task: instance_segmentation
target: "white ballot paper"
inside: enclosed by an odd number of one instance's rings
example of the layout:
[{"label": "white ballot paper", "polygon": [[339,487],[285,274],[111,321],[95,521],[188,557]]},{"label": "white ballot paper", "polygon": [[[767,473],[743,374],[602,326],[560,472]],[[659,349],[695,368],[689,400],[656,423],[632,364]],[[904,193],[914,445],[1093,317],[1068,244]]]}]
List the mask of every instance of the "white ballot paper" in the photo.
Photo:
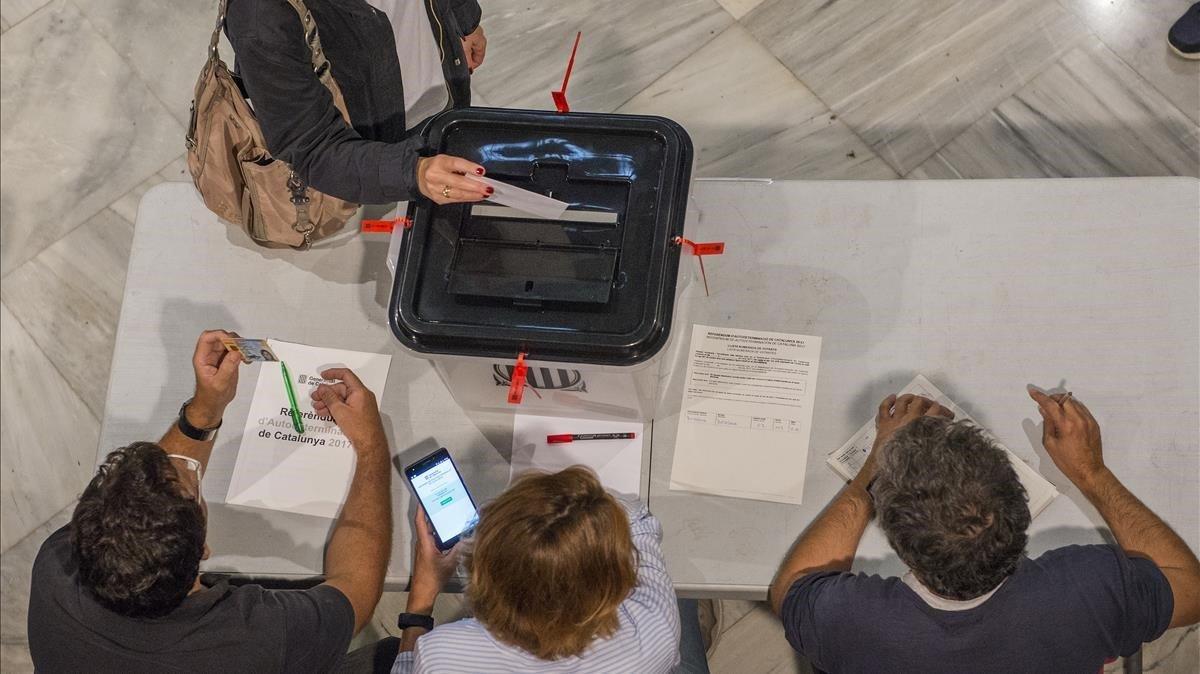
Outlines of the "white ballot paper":
[{"label": "white ballot paper", "polygon": [[[954,413],[956,420],[965,420],[978,427],[1007,454],[1021,483],[1027,491],[1031,516],[1036,517],[1059,493],[1053,485],[1001,443],[961,408],[938,389],[924,376],[918,375],[901,390],[900,394],[915,394],[934,400]],[[839,449],[828,455],[826,462],[833,470],[847,480],[851,480],[861,468],[870,452],[876,436],[875,421],[871,419],[859,429],[857,433]]]},{"label": "white ballot paper", "polygon": [[468,178],[489,186],[494,189],[494,193],[488,197],[487,201],[501,204],[548,219],[557,219],[566,211],[568,204],[562,201],[558,200],[502,182],[485,177],[469,175]]},{"label": "white ballot paper", "polygon": [[[588,466],[595,471],[606,488],[628,497],[639,498],[642,467],[643,423],[539,416],[517,414],[514,419],[510,480],[529,470],[556,472],[574,465]],[[634,439],[594,440],[582,440],[569,443],[548,444],[547,435],[606,433],[635,433]]]},{"label": "white ballot paper", "polygon": [[352,370],[381,402],[392,355],[316,347],[270,339],[269,343],[276,355],[286,364],[292,379],[297,403],[303,420],[304,433],[296,433],[289,412],[290,404],[279,362],[262,363],[226,499],[227,503],[331,518],[335,517],[345,498],[355,465],[355,453],[349,441],[330,417],[316,415],[309,393],[322,381],[320,372],[331,367],[346,367]]},{"label": "white ballot paper", "polygon": [[670,489],[794,504],[801,503],[806,467],[821,344],[821,337],[694,325],[692,333],[683,404],[680,410],[670,485]]}]

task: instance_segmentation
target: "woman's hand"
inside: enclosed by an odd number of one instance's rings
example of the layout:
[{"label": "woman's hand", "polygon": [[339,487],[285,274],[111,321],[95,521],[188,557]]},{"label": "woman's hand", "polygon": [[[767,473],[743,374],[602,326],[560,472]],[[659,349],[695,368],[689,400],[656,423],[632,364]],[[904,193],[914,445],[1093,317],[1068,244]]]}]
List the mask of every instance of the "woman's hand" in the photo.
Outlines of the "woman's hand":
[{"label": "woman's hand", "polygon": [[481,24],[473,32],[462,38],[463,46],[467,61],[469,72],[473,74],[474,70],[484,63],[487,41]]},{"label": "woman's hand", "polygon": [[482,166],[461,158],[447,155],[437,155],[433,157],[419,158],[417,166],[417,176],[418,188],[421,194],[440,205],[454,203],[479,201],[487,198],[494,190],[490,187],[465,176],[469,174],[483,176],[485,171]]},{"label": "woman's hand", "polygon": [[435,600],[457,568],[460,554],[461,542],[445,553],[438,550],[432,531],[423,508],[419,506],[414,518],[414,556],[407,611],[411,613],[431,613]]}]

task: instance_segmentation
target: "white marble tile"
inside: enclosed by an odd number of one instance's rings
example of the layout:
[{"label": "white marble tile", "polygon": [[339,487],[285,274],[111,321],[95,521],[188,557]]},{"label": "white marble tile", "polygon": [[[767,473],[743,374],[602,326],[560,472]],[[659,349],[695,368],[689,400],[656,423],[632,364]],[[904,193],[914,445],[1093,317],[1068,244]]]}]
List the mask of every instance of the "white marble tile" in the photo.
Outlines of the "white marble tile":
[{"label": "white marble tile", "polygon": [[1057,4],[1043,0],[1012,0],[987,4],[973,0],[904,0],[884,3],[871,0],[842,0],[833,4],[822,0],[767,0],[741,22],[847,124],[901,174],[909,172],[1088,34],[1079,20]]},{"label": "white marble tile", "polygon": [[109,209],[105,209],[65,237],[8,275],[0,289],[5,304],[95,416],[102,419],[111,360],[133,233],[132,224]]},{"label": "white marble tile", "polygon": [[69,522],[75,506],[72,502],[0,555],[0,595],[4,596],[0,607],[0,637],[6,644],[27,640],[27,626],[26,622],[32,566],[40,547],[48,536]]},{"label": "white marble tile", "polygon": [[717,0],[735,19],[740,19],[757,7],[762,4],[763,0]]},{"label": "white marble tile", "polygon": [[157,173],[159,177],[168,182],[192,182],[192,178],[188,169],[186,158],[186,154],[182,154]]},{"label": "white marble tile", "polygon": [[953,178],[1025,178],[1048,177],[1200,175],[1200,127],[1172,105],[1098,40],[1090,38],[994,109],[920,167],[912,177]]},{"label": "white marble tile", "polygon": [[696,151],[695,174],[701,177],[832,178],[896,178],[895,172],[884,162],[740,25],[735,24],[631,99],[617,112],[660,115],[679,121],[690,133]]},{"label": "white marble tile", "polygon": [[165,181],[160,172],[151,175],[132,189],[110,204],[109,208],[131,223],[136,222],[138,209],[141,199],[150,188]]},{"label": "white marble tile", "polygon": [[23,20],[47,4],[49,0],[0,0],[0,15],[9,26],[15,25]]},{"label": "white marble tile", "polygon": [[1079,15],[1107,46],[1191,119],[1200,123],[1200,61],[1191,61],[1179,57],[1169,49],[1166,39],[1169,28],[1185,11],[1193,0],[1059,0],[1062,4]]},{"label": "white marble tile", "polygon": [[0,169],[4,177],[0,207],[0,266],[4,275],[166,165],[181,152],[183,128],[174,120],[116,52],[95,31],[74,5],[64,0],[57,0],[5,33],[0,45],[0,107],[0,143],[4,148]]},{"label": "white marble tile", "polygon": [[553,109],[550,91],[559,88],[577,30],[583,33],[567,97],[574,111],[611,112],[699,48],[731,23],[733,18],[713,0],[608,0],[600,12],[591,0],[564,0],[532,4],[523,0],[492,0],[484,3],[483,25],[489,39],[487,59],[472,78],[472,86],[495,106]]},{"label": "white marble tile", "polygon": [[795,653],[784,636],[781,623],[764,603],[760,602],[748,613],[725,631],[715,650],[709,658],[709,668],[715,674],[742,672],[770,672],[774,674],[799,673],[809,673],[813,671],[806,661]]},{"label": "white marble tile", "polygon": [[92,474],[99,432],[99,421],[62,377],[5,305],[0,303],[0,448],[0,550],[6,550],[75,499]]},{"label": "white marble tile", "polygon": [[1194,674],[1200,667],[1200,626],[1194,625],[1168,630],[1157,640],[1143,646],[1142,671],[1158,674]]},{"label": "white marble tile", "polygon": [[[173,0],[166,2],[151,0],[85,0],[78,4],[102,37],[123,57],[181,125],[187,125],[189,118],[189,108],[197,78],[206,57],[207,48],[217,13],[216,0]],[[174,155],[185,148],[182,132],[171,146]]]},{"label": "white marble tile", "polygon": [[7,31],[10,26],[9,22],[4,17],[1,13],[0,16],[0,33]]}]

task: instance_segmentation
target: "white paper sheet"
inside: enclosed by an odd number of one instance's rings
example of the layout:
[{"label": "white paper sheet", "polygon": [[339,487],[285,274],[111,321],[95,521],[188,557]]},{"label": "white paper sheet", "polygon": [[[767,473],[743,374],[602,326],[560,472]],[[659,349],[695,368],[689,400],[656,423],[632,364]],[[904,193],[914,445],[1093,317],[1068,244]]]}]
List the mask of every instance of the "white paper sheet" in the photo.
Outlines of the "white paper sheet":
[{"label": "white paper sheet", "polygon": [[[514,423],[510,480],[528,470],[558,471],[574,465],[586,465],[595,471],[606,488],[628,497],[639,498],[641,489],[642,453],[644,424],[640,422],[608,421],[517,414]],[[547,436],[565,433],[636,433],[636,438],[625,440],[595,440],[556,444],[547,444]]]},{"label": "white paper sheet", "polygon": [[[1005,451],[1029,497],[1029,506],[1032,517],[1036,517],[1058,494],[1057,488],[1013,453],[922,375],[918,375],[899,393],[920,395],[936,401],[954,413],[956,420],[965,420],[982,429],[988,437]],[[870,452],[876,436],[874,419],[872,418],[846,443],[828,456],[826,462],[833,470],[848,481],[858,473]]]},{"label": "white paper sheet", "polygon": [[232,474],[226,503],[334,518],[343,502],[355,467],[355,455],[352,446],[330,417],[316,416],[309,394],[321,382],[319,373],[330,367],[348,367],[382,400],[392,355],[342,350],[310,346],[271,339],[269,343],[276,354],[287,366],[292,378],[298,406],[304,418],[304,434],[296,434],[288,412],[289,402],[279,363],[262,363],[237,459]]},{"label": "white paper sheet", "polygon": [[568,204],[562,201],[486,177],[470,175],[469,178],[494,188],[494,193],[488,197],[487,201],[498,203],[548,219],[557,219],[566,211]]},{"label": "white paper sheet", "polygon": [[816,388],[821,341],[820,337],[694,325],[692,334],[683,402],[679,418],[670,485],[671,489],[793,504],[801,504]]}]

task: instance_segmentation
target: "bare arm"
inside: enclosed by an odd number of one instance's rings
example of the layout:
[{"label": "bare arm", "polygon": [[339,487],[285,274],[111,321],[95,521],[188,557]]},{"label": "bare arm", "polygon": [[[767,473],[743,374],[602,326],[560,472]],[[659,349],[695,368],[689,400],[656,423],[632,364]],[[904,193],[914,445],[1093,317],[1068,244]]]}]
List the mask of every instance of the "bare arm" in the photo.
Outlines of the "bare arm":
[{"label": "bare arm", "polygon": [[772,609],[777,615],[781,614],[785,595],[793,584],[806,574],[827,570],[850,571],[862,535],[874,512],[872,500],[867,489],[875,475],[878,452],[899,428],[924,415],[952,416],[950,412],[933,401],[919,396],[907,395],[898,398],[893,395],[885,399],[880,405],[877,417],[877,434],[872,450],[864,466],[854,478],[800,536],[781,565],[769,589],[769,599]]},{"label": "bare arm", "polygon": [[1130,555],[1148,558],[1156,564],[1167,579],[1174,597],[1174,608],[1170,627],[1189,625],[1200,621],[1200,561],[1183,540],[1164,522],[1125,487],[1104,464],[1099,425],[1085,405],[1069,395],[1050,396],[1031,388],[1029,394],[1038,403],[1039,411],[1045,420],[1043,443],[1055,464],[1079,489],[1105,520],[1121,548]]},{"label": "bare arm", "polygon": [[355,613],[355,634],[369,622],[380,597],[391,549],[392,521],[390,503],[390,453],[374,394],[348,369],[335,368],[321,372],[322,378],[341,380],[335,385],[320,385],[312,394],[316,412],[330,413],[354,446],[357,461],[347,498],[330,538],[325,557],[325,584],[338,588],[349,600]]},{"label": "bare arm", "polygon": [[[188,422],[197,428],[204,429],[214,428],[220,424],[226,407],[236,393],[239,367],[242,361],[238,355],[227,351],[221,340],[230,337],[237,337],[236,333],[219,330],[213,330],[202,333],[198,340],[192,362],[196,380],[195,394],[185,410]],[[213,440],[197,441],[187,437],[178,429],[178,423],[174,422],[158,443],[167,453],[187,456],[198,460],[205,469],[214,444]]]}]

